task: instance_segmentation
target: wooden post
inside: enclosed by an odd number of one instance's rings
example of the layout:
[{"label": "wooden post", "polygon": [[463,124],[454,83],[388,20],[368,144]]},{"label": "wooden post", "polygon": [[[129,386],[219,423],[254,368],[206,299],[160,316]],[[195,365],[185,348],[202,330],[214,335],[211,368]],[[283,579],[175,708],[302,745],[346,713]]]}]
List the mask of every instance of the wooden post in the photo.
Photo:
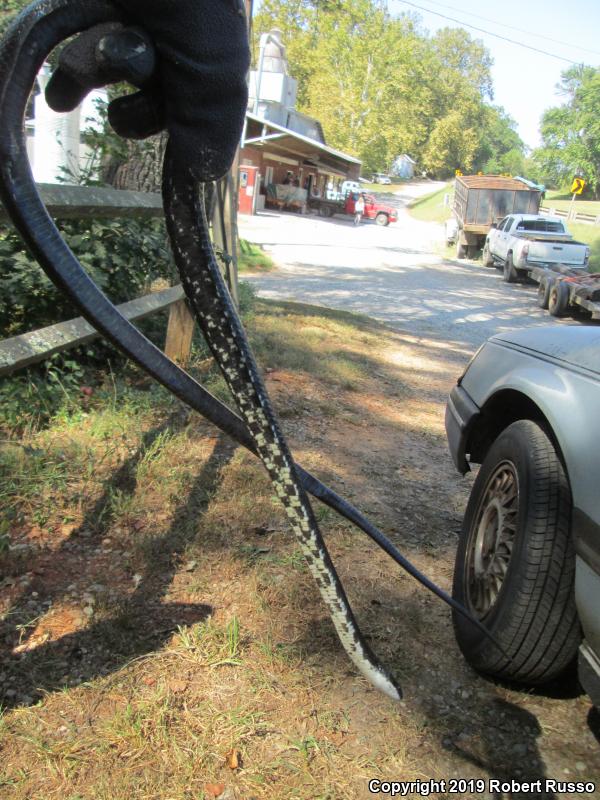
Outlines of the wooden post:
[{"label": "wooden post", "polygon": [[186,300],[184,299],[171,305],[168,323],[165,346],[165,355],[181,366],[186,366],[190,357],[192,340],[194,331],[195,321],[190,311]]},{"label": "wooden post", "polygon": [[[239,238],[237,225],[240,147],[239,144],[229,173],[216,186],[217,200],[214,204],[214,210],[211,222],[214,245],[229,257],[224,269],[225,276],[234,304],[239,308],[238,279],[238,244]],[[246,10],[248,21],[248,34],[251,35],[252,12],[252,0],[245,0]],[[223,201],[221,205],[218,201],[219,193]]]}]

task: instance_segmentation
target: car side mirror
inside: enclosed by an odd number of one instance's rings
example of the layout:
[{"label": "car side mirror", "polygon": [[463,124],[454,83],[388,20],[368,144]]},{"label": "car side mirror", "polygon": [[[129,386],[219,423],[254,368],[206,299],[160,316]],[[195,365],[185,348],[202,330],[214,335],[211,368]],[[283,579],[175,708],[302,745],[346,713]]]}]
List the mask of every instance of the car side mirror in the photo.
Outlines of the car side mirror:
[{"label": "car side mirror", "polygon": [[496,229],[498,228],[498,224],[496,222],[492,222],[491,227],[492,229]]}]

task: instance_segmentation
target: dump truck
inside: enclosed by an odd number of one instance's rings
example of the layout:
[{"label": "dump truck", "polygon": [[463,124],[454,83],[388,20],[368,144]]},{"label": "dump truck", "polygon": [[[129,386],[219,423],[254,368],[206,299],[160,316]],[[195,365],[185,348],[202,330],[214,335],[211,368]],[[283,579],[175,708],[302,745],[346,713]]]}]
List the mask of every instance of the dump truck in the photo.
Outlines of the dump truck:
[{"label": "dump truck", "polygon": [[478,250],[482,248],[493,223],[497,223],[511,214],[529,214],[534,215],[538,213],[542,194],[541,188],[524,179],[492,175],[457,176],[455,183],[453,212],[458,228],[456,236],[456,254],[458,259],[475,257]]}]

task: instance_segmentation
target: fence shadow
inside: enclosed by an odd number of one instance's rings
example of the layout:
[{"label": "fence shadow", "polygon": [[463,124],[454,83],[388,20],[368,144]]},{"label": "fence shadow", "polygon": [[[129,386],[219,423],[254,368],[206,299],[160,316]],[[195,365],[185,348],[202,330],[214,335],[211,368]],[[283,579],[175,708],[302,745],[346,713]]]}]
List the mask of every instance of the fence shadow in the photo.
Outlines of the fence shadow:
[{"label": "fence shadow", "polygon": [[[210,456],[203,464],[190,490],[175,511],[168,529],[153,539],[144,556],[145,561],[137,586],[99,614],[88,626],[29,649],[15,646],[26,644],[33,628],[24,627],[23,622],[31,617],[31,596],[36,591],[40,604],[57,602],[68,596],[68,585],[79,564],[92,559],[99,540],[109,528],[112,516],[108,506],[112,490],[117,486],[122,493],[133,494],[136,488],[135,468],[155,439],[166,430],[178,429],[184,421],[180,412],[145,435],[141,446],[104,485],[102,495],[88,511],[82,524],[52,555],[42,575],[38,576],[13,605],[0,629],[0,670],[2,674],[0,701],[5,709],[35,703],[47,692],[74,686],[118,669],[131,659],[160,648],[178,626],[192,624],[207,618],[213,610],[210,605],[169,603],[163,601],[186,548],[193,540],[211,494],[217,488],[221,469],[232,456],[235,446],[224,434],[219,437]],[[93,536],[83,539],[79,534],[86,528],[93,530]],[[92,577],[101,582],[105,577],[99,573]]]}]

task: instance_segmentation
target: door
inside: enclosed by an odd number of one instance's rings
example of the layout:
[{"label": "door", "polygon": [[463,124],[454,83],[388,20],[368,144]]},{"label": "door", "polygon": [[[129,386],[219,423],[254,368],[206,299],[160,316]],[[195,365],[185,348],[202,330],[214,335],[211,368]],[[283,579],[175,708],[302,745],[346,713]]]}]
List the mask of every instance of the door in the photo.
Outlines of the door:
[{"label": "door", "polygon": [[509,231],[512,226],[513,218],[508,216],[498,228],[497,245],[494,254],[499,258],[505,260],[507,256],[508,251]]}]

